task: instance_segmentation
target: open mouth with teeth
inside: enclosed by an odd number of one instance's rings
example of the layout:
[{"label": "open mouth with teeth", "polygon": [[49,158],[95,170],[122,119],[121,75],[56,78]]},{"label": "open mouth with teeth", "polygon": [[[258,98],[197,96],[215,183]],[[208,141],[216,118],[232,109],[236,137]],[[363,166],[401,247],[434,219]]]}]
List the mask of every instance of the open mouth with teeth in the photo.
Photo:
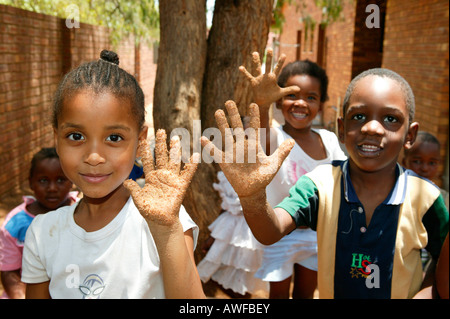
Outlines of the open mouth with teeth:
[{"label": "open mouth with teeth", "polygon": [[362,145],[358,145],[358,149],[361,155],[365,156],[366,157],[377,157],[379,156],[382,149],[382,147],[374,145],[366,144],[360,144]]},{"label": "open mouth with teeth", "polygon": [[295,112],[291,112],[291,116],[295,119],[300,120],[304,119],[308,117],[308,114],[304,113]]}]

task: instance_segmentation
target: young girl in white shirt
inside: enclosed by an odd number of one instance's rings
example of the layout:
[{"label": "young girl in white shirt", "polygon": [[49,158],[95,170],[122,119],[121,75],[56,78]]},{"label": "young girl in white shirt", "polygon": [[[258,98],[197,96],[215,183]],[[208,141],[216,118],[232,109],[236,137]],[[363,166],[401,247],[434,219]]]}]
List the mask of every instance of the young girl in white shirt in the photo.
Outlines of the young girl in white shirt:
[{"label": "young girl in white shirt", "polygon": [[[196,169],[193,157],[180,172],[180,156],[168,156],[165,131],[160,130],[156,133],[155,166],[146,138],[144,95],[135,78],[119,67],[118,56],[114,52],[103,50],[99,60],[83,64],[66,75],[61,82],[56,94],[53,110],[53,123],[56,147],[64,173],[83,192],[83,197],[79,203],[36,217],[27,232],[23,260],[22,280],[27,283],[26,298],[203,298],[204,294],[196,268],[193,253],[199,230],[181,204],[186,190]],[[143,162],[146,182],[142,189],[135,182],[127,179],[132,169],[138,150]],[[170,144],[170,153],[177,155],[181,149],[179,140],[173,139]]]},{"label": "young girl in white shirt", "polygon": [[[328,98],[327,92],[328,82],[326,72],[315,63],[308,60],[296,61],[288,64],[281,70],[285,60],[285,55],[281,56],[272,73],[271,68],[273,52],[268,49],[265,74],[261,72],[261,65],[258,53],[253,53],[253,60],[258,73],[254,76],[241,66],[240,71],[248,78],[252,86],[254,102],[259,106],[261,128],[265,128],[266,154],[270,156],[285,140],[294,139],[296,143],[271,182],[266,189],[268,203],[274,206],[280,202],[289,195],[289,190],[296,182],[299,177],[312,170],[318,165],[329,163],[334,160],[341,160],[347,157],[341,149],[336,134],[325,129],[317,129],[312,127],[313,121],[322,110],[323,105]],[[256,277],[270,282],[270,298],[289,298],[292,276],[294,276],[293,298],[313,298],[317,283],[317,237],[316,232],[310,229],[302,229],[298,228],[273,245],[265,246],[260,269],[255,273]],[[269,120],[269,108],[274,101],[283,114],[285,123],[277,127],[271,127]]]}]

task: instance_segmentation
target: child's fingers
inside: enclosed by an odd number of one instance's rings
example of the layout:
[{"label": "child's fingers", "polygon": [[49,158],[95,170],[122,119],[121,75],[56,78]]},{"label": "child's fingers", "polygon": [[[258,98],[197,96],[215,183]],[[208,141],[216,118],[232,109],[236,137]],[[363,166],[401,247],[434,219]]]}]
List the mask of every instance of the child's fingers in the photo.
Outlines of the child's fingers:
[{"label": "child's fingers", "polygon": [[131,195],[133,198],[134,199],[141,198],[142,194],[142,190],[140,186],[133,180],[132,179],[128,179],[123,182],[124,187],[129,190]]},{"label": "child's fingers", "polygon": [[169,154],[168,169],[178,174],[181,164],[181,144],[180,140],[178,136],[175,136],[171,138],[170,143],[170,149]]},{"label": "child's fingers", "polygon": [[273,51],[271,48],[269,48],[266,53],[266,59],[265,70],[265,74],[269,74],[271,70],[272,67]]},{"label": "child's fingers", "polygon": [[295,141],[292,139],[288,139],[283,142],[271,156],[277,158],[280,167],[281,165],[281,164],[286,158],[289,154],[294,145],[295,145]]},{"label": "child's fingers", "polygon": [[248,127],[252,128],[258,132],[258,130],[260,127],[260,118],[259,107],[257,104],[253,103],[251,103],[248,108],[248,114],[250,118]]},{"label": "child's fingers", "polygon": [[168,153],[167,146],[166,142],[167,138],[165,130],[161,129],[158,129],[156,133],[155,149],[156,167],[158,169],[165,168],[168,162]]},{"label": "child's fingers", "polygon": [[253,64],[256,66],[256,74],[257,76],[261,75],[261,64],[259,54],[258,52],[253,52],[252,55]]},{"label": "child's fingers", "polygon": [[142,160],[144,174],[145,176],[149,176],[152,170],[153,172],[154,168],[154,165],[153,156],[151,151],[147,140],[143,139],[139,141],[139,152],[141,156],[141,162]]},{"label": "child's fingers", "polygon": [[295,94],[301,91],[301,90],[298,86],[294,85],[295,86],[290,86],[285,88],[281,88],[281,93],[283,97],[291,94]]},{"label": "child's fingers", "polygon": [[225,106],[230,119],[231,127],[234,128],[243,128],[243,126],[239,112],[236,105],[234,101],[230,100],[229,100],[225,102]]},{"label": "child's fingers", "polygon": [[253,75],[249,72],[248,71],[244,66],[240,66],[239,69],[241,72],[242,73],[246,76],[248,80],[253,81],[254,79]]},{"label": "child's fingers", "polygon": [[273,73],[276,75],[277,79],[279,75],[281,71],[281,70],[286,58],[286,56],[285,54],[281,54],[281,55],[273,71]]},{"label": "child's fingers", "polygon": [[198,166],[198,164],[200,160],[200,154],[198,153],[194,153],[191,157],[189,163],[186,163],[180,175],[186,182],[190,183],[193,177]]},{"label": "child's fingers", "polygon": [[206,150],[207,151],[216,163],[222,163],[223,161],[223,152],[216,147],[209,139],[203,136],[201,138],[201,144],[205,151]]}]

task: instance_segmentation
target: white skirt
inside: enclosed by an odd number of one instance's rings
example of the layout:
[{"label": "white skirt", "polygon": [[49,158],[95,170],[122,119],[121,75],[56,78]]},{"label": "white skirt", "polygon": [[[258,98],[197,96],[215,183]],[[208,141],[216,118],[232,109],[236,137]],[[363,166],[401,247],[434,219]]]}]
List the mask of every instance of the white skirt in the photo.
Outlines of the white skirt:
[{"label": "white skirt", "polygon": [[215,240],[208,252],[201,262],[197,266],[201,280],[205,283],[211,279],[215,281],[225,288],[230,289],[237,293],[244,295],[248,292],[252,294],[258,291],[268,291],[268,283],[261,280],[254,276],[261,264],[264,246],[255,239],[242,214],[233,214],[229,212],[223,212],[209,227],[212,236]]},{"label": "white skirt", "polygon": [[295,229],[294,231],[284,237],[279,241],[269,246],[265,246],[261,266],[255,274],[256,277],[269,282],[278,282],[292,276],[294,264],[299,264],[311,270],[317,271],[317,236],[316,232],[310,229]]}]

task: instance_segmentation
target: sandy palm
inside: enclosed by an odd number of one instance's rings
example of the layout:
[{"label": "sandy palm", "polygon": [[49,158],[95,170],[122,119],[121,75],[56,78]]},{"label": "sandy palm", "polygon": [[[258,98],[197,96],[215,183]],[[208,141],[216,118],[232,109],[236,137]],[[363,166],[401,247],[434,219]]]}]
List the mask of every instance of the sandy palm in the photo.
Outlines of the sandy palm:
[{"label": "sandy palm", "polygon": [[[293,86],[282,88],[278,86],[277,79],[280,73],[286,58],[286,55],[281,55],[272,73],[271,68],[273,56],[273,52],[270,48],[267,52],[265,68],[265,73],[262,73],[262,67],[258,51],[252,54],[253,63],[256,70],[256,74],[254,77],[243,65],[239,69],[247,78],[250,82],[253,90],[253,96],[255,103],[262,107],[270,107],[271,103],[278,100],[287,95],[296,93],[300,91],[299,86]],[[261,110],[262,112],[266,110]]]},{"label": "sandy palm", "polygon": [[197,168],[198,158],[199,154],[195,154],[191,157],[190,162],[185,164],[184,168],[180,171],[181,165],[180,142],[178,138],[175,138],[170,141],[170,154],[167,148],[166,141],[167,137],[164,130],[158,130],[156,134],[155,152],[156,162],[156,167],[147,140],[140,141],[139,148],[142,159],[145,177],[145,184],[142,189],[137,183],[132,180],[125,180],[124,185],[130,192],[136,206],[142,215],[147,221],[151,221],[161,225],[170,225],[176,222],[178,218],[178,214],[186,191]]},{"label": "sandy palm", "polygon": [[259,141],[259,130],[260,126],[259,109],[256,104],[250,104],[248,113],[250,118],[249,126],[244,133],[243,125],[238,111],[236,105],[233,101],[227,101],[225,104],[230,120],[231,126],[233,130],[232,134],[223,110],[216,111],[215,116],[218,127],[225,141],[225,151],[218,149],[207,137],[202,137],[202,145],[210,154],[219,165],[236,192],[241,197],[249,196],[265,189],[277,172],[282,163],[294,145],[294,140],[286,140],[272,155],[268,156],[264,153]]}]

